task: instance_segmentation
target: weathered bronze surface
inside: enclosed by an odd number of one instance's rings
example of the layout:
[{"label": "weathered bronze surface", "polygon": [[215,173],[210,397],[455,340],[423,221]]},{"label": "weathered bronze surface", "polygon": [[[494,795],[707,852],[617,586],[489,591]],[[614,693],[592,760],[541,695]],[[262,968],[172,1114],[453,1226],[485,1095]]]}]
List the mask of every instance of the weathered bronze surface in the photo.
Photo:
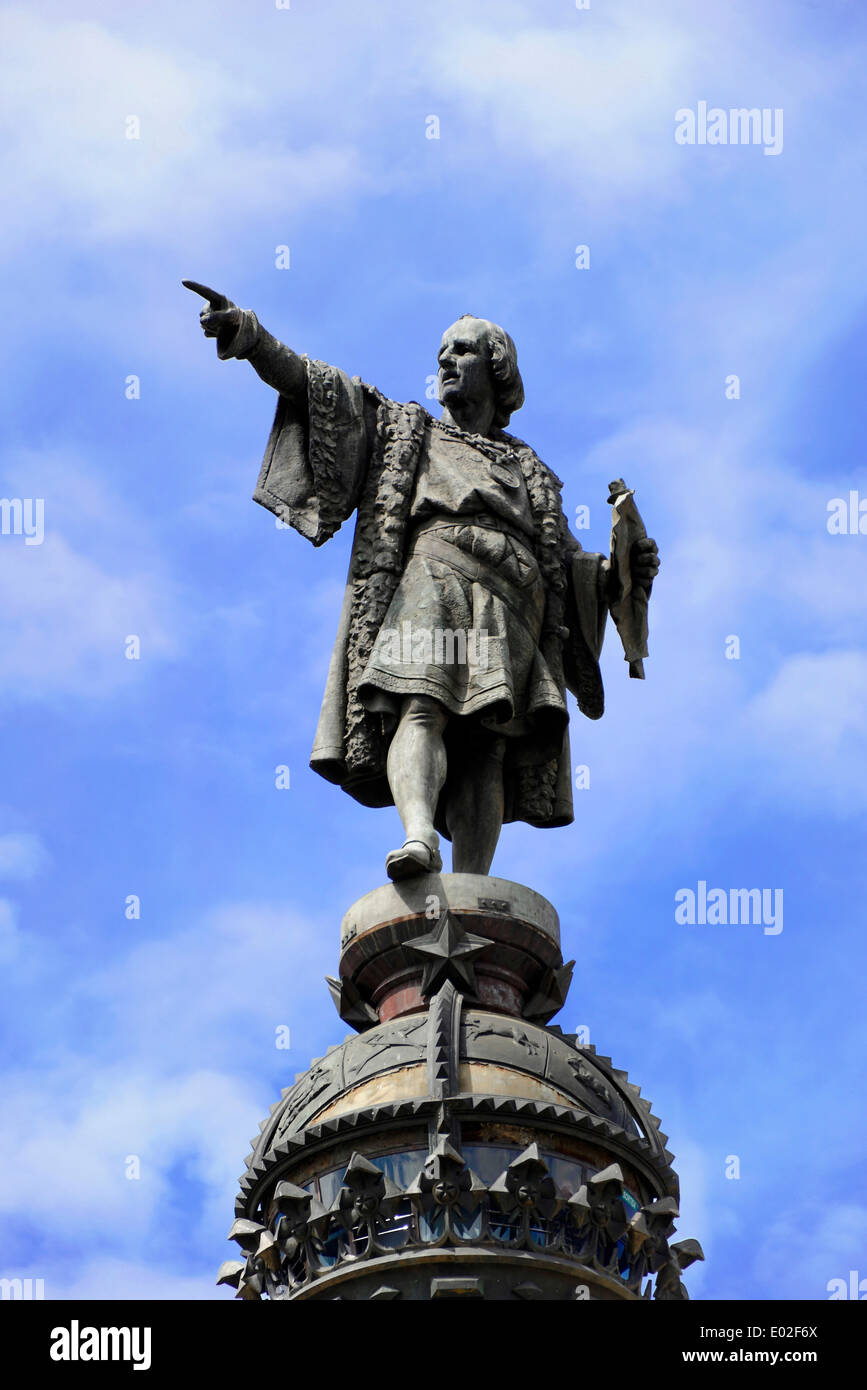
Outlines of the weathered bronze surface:
[{"label": "weathered bronze surface", "polygon": [[[702,1253],[696,1241],[671,1244],[679,1189],[665,1135],[638,1087],[593,1047],[536,1020],[554,1013],[561,1003],[550,983],[563,970],[557,917],[550,903],[516,883],[470,875],[444,875],[376,890],[349,909],[343,920],[340,978],[330,981],[336,1004],[358,1031],[296,1078],[261,1127],[241,1182],[232,1234],[247,1259],[225,1264],[220,1275],[244,1297],[285,1300],[479,1297],[484,1299],[625,1300],[651,1296],[661,1299],[686,1298],[681,1272]],[[505,958],[517,986],[505,1003],[485,975]],[[434,902],[438,912],[431,931],[423,906]],[[442,949],[418,952],[418,942]]]},{"label": "weathered bronze surface", "polygon": [[658,565],[657,544],[647,537],[631,492],[620,479],[611,484],[612,538],[609,556],[586,553],[569,529],[561,501],[562,483],[528,445],[504,429],[525,398],[514,343],[498,324],[466,314],[444,332],[438,355],[439,420],[415,402],[400,404],[336,368],[298,355],[263,329],[255,315],[195,281],[183,284],[209,301],[200,318],[206,336],[216,338],[218,357],[247,359],[279,397],[254,499],[319,547],[356,511],[356,529],[343,608],[310,765],[366,806],[396,805],[406,841],[386,857],[386,870],[394,881],[441,869],[439,834],[452,840],[455,872],[488,874],[503,821],[523,820],[539,827],[563,826],[574,818],[566,691],[572,690],[584,715],[596,719],[604,712],[598,660],[609,611],[619,629],[631,676],[643,677],[647,602]]}]

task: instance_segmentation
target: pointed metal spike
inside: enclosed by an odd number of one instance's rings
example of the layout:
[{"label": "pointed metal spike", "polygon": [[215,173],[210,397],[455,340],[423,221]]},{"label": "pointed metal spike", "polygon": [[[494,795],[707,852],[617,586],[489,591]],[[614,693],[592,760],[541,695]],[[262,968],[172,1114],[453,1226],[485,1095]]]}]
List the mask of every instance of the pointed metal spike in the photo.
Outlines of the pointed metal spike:
[{"label": "pointed metal spike", "polygon": [[239,1282],[244,1270],[245,1266],[244,1262],[228,1260],[222,1263],[218,1271],[216,1282],[217,1285],[227,1284],[237,1289]]}]

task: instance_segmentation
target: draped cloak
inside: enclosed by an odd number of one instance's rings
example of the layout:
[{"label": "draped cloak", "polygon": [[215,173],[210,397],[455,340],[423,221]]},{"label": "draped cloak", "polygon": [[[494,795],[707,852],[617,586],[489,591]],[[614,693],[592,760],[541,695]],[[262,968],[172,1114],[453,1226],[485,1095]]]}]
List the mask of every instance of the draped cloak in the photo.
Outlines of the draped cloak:
[{"label": "draped cloak", "polygon": [[[359,684],[404,569],[415,480],[426,432],[438,424],[419,403],[395,403],[367,384],[321,362],[306,358],[308,410],[302,413],[281,394],[253,498],[317,546],[327,541],[356,509],[357,518],[343,605],[310,762],[312,768],[367,806],[393,805],[386,775],[386,757],[396,721],[367,707],[359,695]],[[493,437],[509,446],[524,475],[533,520],[535,551],[545,589],[545,610],[538,650],[562,694],[571,689],[586,717],[597,719],[603,714],[603,689],[598,663],[608,609],[607,572],[602,555],[585,553],[568,529],[560,497],[562,483],[524,442],[499,430]],[[569,739],[565,718],[556,746],[532,733],[508,741],[504,764],[505,818],[544,827],[566,825],[574,819]],[[437,829],[447,835],[442,804],[436,818]]]}]

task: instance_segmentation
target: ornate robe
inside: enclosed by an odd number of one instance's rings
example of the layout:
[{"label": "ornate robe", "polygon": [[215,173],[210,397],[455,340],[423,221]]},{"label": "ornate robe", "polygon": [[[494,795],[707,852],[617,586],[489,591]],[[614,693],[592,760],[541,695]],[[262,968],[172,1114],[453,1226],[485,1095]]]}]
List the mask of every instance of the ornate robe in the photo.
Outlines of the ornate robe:
[{"label": "ornate robe", "polygon": [[[367,806],[393,805],[386,775],[386,756],[396,720],[386,711],[371,709],[358,691],[407,561],[407,544],[419,466],[428,432],[440,425],[419,403],[397,404],[369,386],[326,364],[307,359],[308,405],[306,416],[281,394],[253,498],[318,546],[328,540],[355,509],[358,514],[343,606],[310,762],[312,768]],[[569,532],[560,498],[562,483],[525,443],[500,431],[493,437],[520,466],[532,514],[532,545],[544,585],[544,617],[538,642],[540,662],[561,693],[564,713],[552,744],[551,724],[508,739],[504,767],[506,821],[520,819],[541,827],[568,824],[573,818],[571,765],[564,690],[571,689],[583,713],[594,720],[603,714],[603,691],[598,662],[609,603],[606,563],[601,555],[586,554]],[[260,348],[253,363],[266,382],[270,377]],[[436,828],[447,835],[441,806]]]}]

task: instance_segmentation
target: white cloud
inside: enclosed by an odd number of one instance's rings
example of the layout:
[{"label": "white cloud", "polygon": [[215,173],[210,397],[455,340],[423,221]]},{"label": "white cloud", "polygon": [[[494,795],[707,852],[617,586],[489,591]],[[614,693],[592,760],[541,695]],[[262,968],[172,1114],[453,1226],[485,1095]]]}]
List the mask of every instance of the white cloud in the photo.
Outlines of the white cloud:
[{"label": "white cloud", "polygon": [[[294,215],[309,202],[358,187],[362,176],[349,139],[339,146],[313,140],[300,149],[267,111],[267,85],[233,62],[224,48],[222,63],[207,55],[208,43],[175,51],[135,32],[126,37],[96,20],[58,20],[16,8],[0,13],[0,41],[6,57],[6,77],[0,97],[0,129],[5,149],[5,182],[15,188],[14,217],[4,219],[5,238],[31,240],[34,235],[68,239],[85,233],[89,242],[132,238],[137,246],[196,234],[199,247],[227,234],[238,211],[250,219],[262,208],[283,206],[288,193]],[[285,80],[297,94],[314,80],[310,68],[294,53],[285,70]],[[128,118],[139,121],[139,138],[127,139]],[[212,7],[201,7],[202,23],[210,29]],[[238,127],[249,121],[241,139]]]},{"label": "white cloud", "polygon": [[47,859],[45,848],[38,836],[31,833],[19,832],[0,836],[0,879],[28,879],[36,875],[43,867]]},{"label": "white cloud", "polygon": [[[156,939],[148,939],[146,920],[136,924],[141,938],[123,957],[85,983],[81,998],[94,1002],[106,1018],[110,1018],[125,1047],[154,1066],[176,1070],[178,1059],[204,1066],[238,1067],[249,1063],[254,1073],[275,1063],[298,1068],[296,1046],[304,1060],[310,1056],[309,1018],[328,994],[323,977],[333,954],[333,943],[322,925],[302,918],[291,907],[236,903],[207,913],[199,922]],[[289,1025],[294,1050],[287,1052],[274,1050],[277,1025]]]},{"label": "white cloud", "polygon": [[[693,1140],[684,1138],[682,1132],[678,1139],[675,1166],[680,1182],[679,1216],[675,1240],[698,1239],[702,1245],[706,1260],[712,1258],[712,1244],[715,1227],[715,1212],[709,1193],[709,1168],[707,1156],[701,1147]],[[689,1268],[684,1280],[691,1297],[699,1297],[705,1278],[703,1262],[697,1262]]]},{"label": "white cloud", "polygon": [[16,958],[19,952],[21,944],[21,938],[17,925],[17,907],[7,899],[0,899],[0,964],[8,964]]},{"label": "white cloud", "polygon": [[[140,672],[146,661],[171,655],[174,645],[165,626],[165,599],[151,577],[137,574],[114,575],[74,548],[59,534],[47,533],[43,545],[28,549],[6,537],[0,543],[0,588],[4,595],[0,624],[0,640],[4,655],[0,668],[0,694],[11,700],[54,698],[61,695],[100,697],[110,695]],[[141,638],[141,662],[126,659],[124,640],[132,634]]]},{"label": "white cloud", "polygon": [[849,1271],[855,1269],[865,1276],[864,1251],[867,1246],[867,1207],[837,1200],[820,1205],[802,1198],[796,1206],[790,1205],[770,1224],[756,1253],[754,1264],[754,1276],[763,1286],[765,1298],[809,1298],[820,1300],[829,1298],[827,1284],[834,1279],[849,1281]]},{"label": "white cloud", "polygon": [[773,795],[804,805],[830,807],[844,815],[867,806],[867,790],[863,775],[867,760],[867,735],[864,724],[864,710],[867,706],[867,653],[856,650],[833,650],[824,653],[797,653],[784,661],[767,687],[752,700],[742,727],[751,740],[754,756]]},{"label": "white cloud", "polygon": [[[177,598],[147,526],[134,508],[96,475],[92,465],[72,451],[60,447],[52,450],[8,450],[3,461],[3,485],[7,496],[40,499],[44,504],[44,538],[41,544],[26,545],[24,535],[0,535],[0,642],[5,656],[0,666],[0,697],[7,702],[58,698],[67,695],[98,698],[112,695],[121,687],[146,676],[150,662],[171,657],[176,651]],[[124,653],[127,636],[140,638],[141,660],[129,660]]]},{"label": "white cloud", "polygon": [[603,24],[589,24],[577,13],[573,25],[518,22],[510,29],[496,10],[487,26],[473,20],[465,7],[443,26],[433,47],[432,64],[441,87],[462,102],[466,110],[455,119],[454,142],[470,140],[469,121],[494,136],[502,159],[531,156],[570,193],[579,192],[584,206],[605,202],[608,209],[647,193],[658,194],[662,182],[668,196],[684,165],[673,138],[674,114],[686,86],[696,42],[682,26],[666,21],[657,8],[650,15],[634,10],[624,18],[609,14]]},{"label": "white cloud", "polygon": [[[164,1260],[168,1284],[181,1297],[206,1295],[219,1264],[233,1249],[223,1245],[243,1158],[257,1125],[279,1093],[258,1079],[276,1072],[288,1086],[316,1052],[315,1014],[326,997],[323,956],[332,955],[317,924],[303,921],[288,908],[232,904],[165,939],[139,942],[91,980],[75,978],[63,996],[53,996],[42,1021],[46,1039],[41,1065],[6,1073],[0,1129],[0,1209],[12,1212],[21,1206],[20,1174],[40,1199],[30,1207],[28,1222],[52,1247],[51,1271],[33,1270],[34,1277],[48,1277],[47,1297],[107,1295],[99,1283],[115,1259],[122,1276],[112,1296],[132,1297],[157,1288],[156,1271]],[[100,1039],[96,1053],[67,1051],[52,1061],[51,1033],[73,1038],[84,1014]],[[184,1247],[178,1260],[175,1191],[180,1180],[194,1185],[195,1196],[185,1217]],[[80,1275],[64,1254],[86,1237],[88,1248],[102,1255]],[[198,1251],[213,1249],[213,1270],[188,1278],[177,1273],[195,1262]],[[275,1048],[276,1025],[290,1025],[292,1048]],[[140,1163],[140,1178],[126,1177],[127,1160],[134,1155]],[[57,1164],[58,1134],[62,1134],[63,1163]]]},{"label": "white cloud", "polygon": [[[136,1059],[95,1069],[73,1058],[51,1071],[8,1075],[0,1162],[0,1208],[16,1211],[21,1201],[21,1174],[26,1174],[27,1190],[39,1198],[27,1218],[59,1248],[84,1239],[90,1248],[130,1255],[138,1249],[171,1251],[166,1235],[172,1191],[179,1163],[204,1192],[203,1203],[188,1213],[188,1250],[206,1233],[228,1229],[244,1147],[257,1122],[250,1094],[237,1078],[208,1069],[192,1070],[174,1077],[158,1076]],[[130,1158],[138,1159],[140,1177],[126,1177]],[[63,1162],[57,1163],[59,1133],[62,1137]],[[224,1257],[215,1244],[217,1263]]]},{"label": "white cloud", "polygon": [[[45,1278],[45,1298],[76,1302],[94,1300],[148,1300],[179,1301],[227,1298],[226,1290],[215,1288],[215,1275],[223,1256],[216,1252],[211,1266],[204,1266],[199,1273],[180,1275],[173,1266],[177,1261],[169,1254],[151,1264],[142,1260],[105,1257],[63,1262],[45,1275],[40,1276],[33,1267],[24,1271],[23,1277]],[[225,1258],[231,1258],[232,1247],[227,1244]]]}]

